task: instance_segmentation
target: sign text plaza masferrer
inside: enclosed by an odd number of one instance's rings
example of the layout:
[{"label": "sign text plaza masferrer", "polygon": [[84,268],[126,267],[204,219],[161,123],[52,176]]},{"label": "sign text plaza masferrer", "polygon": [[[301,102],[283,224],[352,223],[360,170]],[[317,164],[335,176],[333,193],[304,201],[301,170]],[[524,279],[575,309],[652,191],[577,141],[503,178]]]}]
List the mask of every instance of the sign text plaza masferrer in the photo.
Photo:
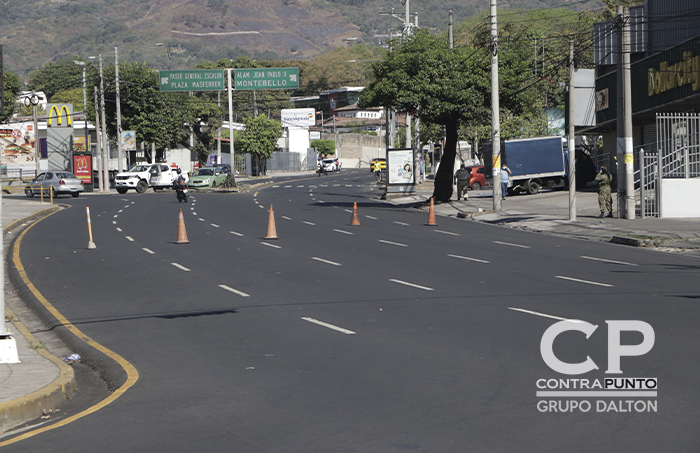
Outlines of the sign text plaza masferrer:
[{"label": "sign text plaza masferrer", "polygon": [[159,83],[161,92],[168,91],[221,91],[225,90],[224,75],[224,71],[220,69],[212,70],[193,70],[167,71],[163,70],[159,71]]}]

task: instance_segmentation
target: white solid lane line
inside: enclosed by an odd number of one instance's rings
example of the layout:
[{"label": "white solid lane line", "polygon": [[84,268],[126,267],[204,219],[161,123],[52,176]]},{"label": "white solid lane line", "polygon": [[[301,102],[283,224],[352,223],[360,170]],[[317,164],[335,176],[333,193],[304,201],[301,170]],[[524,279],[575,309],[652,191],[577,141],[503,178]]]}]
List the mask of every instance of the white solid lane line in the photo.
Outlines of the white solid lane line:
[{"label": "white solid lane line", "polygon": [[191,270],[177,263],[172,263],[170,264],[184,271],[188,272]]},{"label": "white solid lane line", "polygon": [[353,235],[354,233],[342,230],[336,229],[332,230],[339,233],[342,233],[348,235]]},{"label": "white solid lane line", "polygon": [[530,246],[528,246],[517,244],[504,242],[498,241],[492,241],[497,244],[505,245],[522,248],[530,248]]},{"label": "white solid lane line", "polygon": [[407,247],[408,245],[400,243],[383,240],[379,240],[379,242],[391,245],[399,246],[403,247]]},{"label": "white solid lane line", "polygon": [[508,307],[509,310],[517,311],[520,312],[537,316],[554,319],[574,322],[582,322],[584,321],[569,318],[565,318],[538,312],[525,309],[512,307]]},{"label": "white solid lane line", "polygon": [[329,324],[312,318],[306,317],[302,317],[301,319],[333,330],[350,335],[356,334],[357,333],[331,324]]},{"label": "white solid lane line", "polygon": [[279,246],[269,243],[265,242],[261,242],[261,244],[270,247],[280,249],[283,247]]},{"label": "white solid lane line", "polygon": [[230,287],[226,285],[219,285],[219,287],[230,292],[237,294],[243,297],[250,297],[249,295],[243,292]]},{"label": "white solid lane line", "polygon": [[434,289],[432,288],[419,285],[411,283],[396,279],[388,279],[391,281],[400,284],[420,289],[428,291],[433,291]]},{"label": "white solid lane line", "polygon": [[434,230],[435,232],[444,234],[456,236],[460,236],[460,234],[446,231],[440,230]]},{"label": "white solid lane line", "polygon": [[230,231],[230,233],[235,235],[241,237],[244,235],[242,234],[234,231]]},{"label": "white solid lane line", "polygon": [[447,255],[450,257],[466,260],[478,262],[482,263],[486,263],[486,264],[490,263],[490,261],[482,260],[479,259],[462,256],[450,254]]},{"label": "white solid lane line", "polygon": [[609,263],[614,264],[626,265],[633,266],[637,266],[637,264],[620,261],[611,260],[607,259],[591,257],[587,256],[581,256],[581,258],[591,260],[600,261]]},{"label": "white solid lane line", "polygon": [[312,257],[313,260],[315,260],[329,264],[337,266],[342,266],[340,265],[342,264],[331,261],[316,257]]},{"label": "white solid lane line", "polygon": [[570,277],[562,276],[555,276],[555,278],[557,278],[576,282],[594,285],[599,286],[609,287],[613,287],[615,285],[596,282],[578,279]]},{"label": "white solid lane line", "polygon": [[150,254],[155,254],[155,252],[147,248],[143,248],[143,250]]}]

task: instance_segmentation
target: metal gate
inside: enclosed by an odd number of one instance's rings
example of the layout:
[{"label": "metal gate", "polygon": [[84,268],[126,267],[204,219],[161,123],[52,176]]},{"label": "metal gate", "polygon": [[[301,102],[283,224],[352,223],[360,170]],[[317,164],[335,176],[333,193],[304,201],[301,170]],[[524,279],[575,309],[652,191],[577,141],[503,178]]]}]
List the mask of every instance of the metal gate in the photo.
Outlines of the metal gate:
[{"label": "metal gate", "polygon": [[642,149],[639,153],[640,171],[641,217],[658,217],[660,212],[661,188],[661,179],[676,178],[687,179],[700,177],[700,114],[664,114],[656,113],[656,130],[657,134],[656,149]]}]

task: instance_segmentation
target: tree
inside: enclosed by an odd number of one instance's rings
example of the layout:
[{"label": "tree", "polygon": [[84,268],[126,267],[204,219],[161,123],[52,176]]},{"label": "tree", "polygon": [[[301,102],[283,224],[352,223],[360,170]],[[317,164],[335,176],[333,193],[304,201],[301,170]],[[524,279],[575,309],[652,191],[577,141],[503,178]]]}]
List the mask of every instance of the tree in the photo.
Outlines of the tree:
[{"label": "tree", "polygon": [[5,70],[2,75],[4,88],[3,92],[4,100],[4,111],[0,112],[0,123],[5,123],[9,121],[18,108],[19,106],[16,102],[21,85],[19,77],[13,73]]},{"label": "tree", "polygon": [[484,94],[489,92],[489,73],[479,66],[480,60],[474,55],[484,57],[485,51],[462,47],[450,49],[446,39],[430,35],[428,31],[420,29],[407,41],[402,43],[395,42],[386,59],[373,65],[375,80],[361,93],[360,108],[370,106],[394,107],[399,111],[407,111],[416,115],[423,121],[444,125],[446,134],[445,147],[435,183],[433,198],[438,201],[449,201],[452,194],[453,168],[455,159],[459,122],[464,120],[475,121],[483,120],[488,114],[488,104],[484,104]]},{"label": "tree", "polygon": [[244,120],[246,126],[245,130],[235,133],[236,151],[244,154],[250,153],[256,161],[258,169],[263,168],[263,160],[268,159],[277,147],[277,141],[282,135],[282,127],[281,122],[274,120],[268,120],[265,115],[260,115],[256,117],[250,116]]},{"label": "tree", "polygon": [[[37,91],[42,91],[46,94],[47,99],[51,99],[56,93],[74,88],[82,88],[82,69],[74,63],[72,59],[48,63],[38,70],[33,72],[28,86],[30,90]],[[88,62],[88,68],[92,65]]]},{"label": "tree", "polygon": [[[50,103],[68,103],[73,104],[73,111],[78,111],[82,112],[84,110],[83,103],[83,87],[60,91],[53,95],[50,99]],[[86,97],[90,93],[86,93]],[[90,99],[89,97],[86,99]]]},{"label": "tree", "polygon": [[334,155],[336,150],[335,147],[335,140],[315,140],[310,143],[311,147],[315,147],[320,155]]}]

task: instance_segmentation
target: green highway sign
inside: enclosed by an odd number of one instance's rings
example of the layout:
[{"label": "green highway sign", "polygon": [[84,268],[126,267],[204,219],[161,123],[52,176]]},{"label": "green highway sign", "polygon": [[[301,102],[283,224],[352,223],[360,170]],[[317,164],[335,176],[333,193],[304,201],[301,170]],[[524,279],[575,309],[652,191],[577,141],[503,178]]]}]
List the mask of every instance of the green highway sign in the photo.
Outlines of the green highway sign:
[{"label": "green highway sign", "polygon": [[276,89],[295,89],[299,87],[299,73],[298,68],[256,68],[254,69],[235,69],[235,82],[234,86],[235,90],[253,90]]},{"label": "green highway sign", "polygon": [[224,81],[224,71],[221,69],[213,70],[201,70],[159,71],[160,91],[222,91],[226,89]]}]

